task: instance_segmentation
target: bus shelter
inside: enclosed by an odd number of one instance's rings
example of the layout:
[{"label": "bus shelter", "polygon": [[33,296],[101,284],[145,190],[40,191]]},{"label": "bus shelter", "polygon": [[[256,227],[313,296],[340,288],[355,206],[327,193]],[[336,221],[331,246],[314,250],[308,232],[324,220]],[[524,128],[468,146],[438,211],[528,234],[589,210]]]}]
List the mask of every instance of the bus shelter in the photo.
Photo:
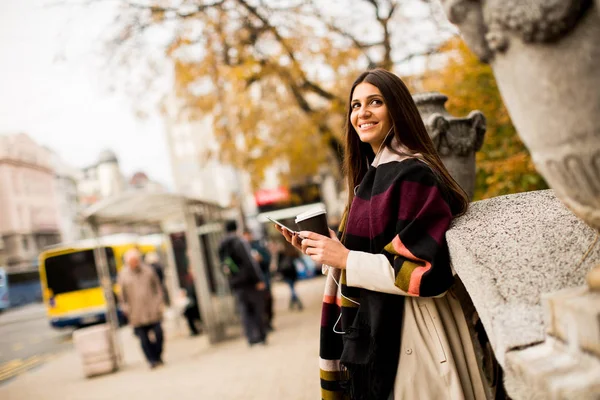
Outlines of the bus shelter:
[{"label": "bus shelter", "polygon": [[[174,253],[171,244],[170,233],[184,231],[187,248],[187,255],[193,275],[198,304],[209,341],[212,345],[225,339],[225,325],[236,320],[234,306],[226,279],[220,271],[217,250],[218,244],[223,234],[223,220],[226,209],[214,203],[171,193],[128,192],[120,195],[105,199],[88,207],[82,214],[83,222],[89,226],[94,236],[98,239],[100,226],[106,225],[135,227],[152,225],[160,227],[165,240],[167,257],[167,266],[165,273],[170,292],[175,295],[179,289],[179,282]],[[99,279],[102,285],[107,306],[107,321],[111,329],[111,339],[116,350],[118,360],[122,359],[120,346],[116,338],[118,323],[116,308],[108,265],[105,253],[98,244],[94,253]]]}]

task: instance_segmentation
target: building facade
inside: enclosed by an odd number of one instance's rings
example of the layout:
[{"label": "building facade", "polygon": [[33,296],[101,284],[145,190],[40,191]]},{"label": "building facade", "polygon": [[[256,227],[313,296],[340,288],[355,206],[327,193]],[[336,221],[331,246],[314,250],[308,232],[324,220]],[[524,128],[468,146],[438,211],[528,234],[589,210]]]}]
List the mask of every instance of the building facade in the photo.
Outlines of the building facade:
[{"label": "building facade", "polygon": [[207,117],[198,121],[179,120],[174,116],[178,115],[175,101],[170,104],[172,111],[172,116],[168,113],[166,121],[168,143],[175,187],[175,191],[182,194],[218,204],[222,206],[229,206],[239,197],[242,185],[239,174],[234,168],[221,164],[215,155],[219,150],[218,144],[214,136],[212,126],[212,117]]},{"label": "building facade", "polygon": [[81,173],[79,170],[66,164],[56,153],[50,150],[52,166],[54,171],[56,196],[58,211],[58,222],[62,240],[64,242],[70,242],[82,239],[83,229],[79,221],[78,214],[80,210],[78,191],[77,187],[78,183],[78,179]]},{"label": "building facade", "polygon": [[2,261],[7,267],[8,273],[32,271],[37,270],[37,256],[44,247],[60,242],[58,205],[56,197],[56,185],[50,152],[36,143],[26,134],[0,135],[0,229]]},{"label": "building facade", "polygon": [[138,171],[132,175],[128,182],[128,190],[132,190],[148,192],[165,192],[166,190],[164,186],[158,182],[150,179],[147,174],[141,171]]},{"label": "building facade", "polygon": [[110,150],[103,150],[100,154],[97,162],[81,170],[77,186],[79,197],[79,201],[82,207],[88,206],[104,198],[120,194],[125,191],[126,187],[125,181],[120,168],[118,160],[114,152]]}]

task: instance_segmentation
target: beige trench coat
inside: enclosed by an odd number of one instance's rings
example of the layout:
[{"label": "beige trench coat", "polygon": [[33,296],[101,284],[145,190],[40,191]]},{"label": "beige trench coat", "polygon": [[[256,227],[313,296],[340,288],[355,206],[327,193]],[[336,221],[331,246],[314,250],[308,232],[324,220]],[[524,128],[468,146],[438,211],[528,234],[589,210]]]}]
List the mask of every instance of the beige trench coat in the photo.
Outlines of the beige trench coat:
[{"label": "beige trench coat", "polygon": [[474,346],[462,307],[452,287],[446,294],[436,298],[414,297],[395,286],[395,273],[388,260],[384,255],[350,251],[346,267],[346,280],[348,285],[381,292],[405,296],[399,363],[392,400],[485,400],[486,396],[483,384],[483,376],[475,355]]},{"label": "beige trench coat", "polygon": [[443,296],[438,298],[406,297],[405,302],[401,340],[401,350],[398,369],[394,387],[393,400],[435,400],[439,399],[458,400],[486,400],[481,371],[475,356],[474,348],[462,308],[452,289]]},{"label": "beige trench coat", "polygon": [[120,286],[119,301],[122,309],[127,315],[128,321],[131,326],[136,327],[148,325],[162,321],[163,301],[163,294],[161,285],[157,275],[153,269],[147,265],[141,264],[138,270],[133,270],[125,265],[120,272],[118,278],[118,282]]}]

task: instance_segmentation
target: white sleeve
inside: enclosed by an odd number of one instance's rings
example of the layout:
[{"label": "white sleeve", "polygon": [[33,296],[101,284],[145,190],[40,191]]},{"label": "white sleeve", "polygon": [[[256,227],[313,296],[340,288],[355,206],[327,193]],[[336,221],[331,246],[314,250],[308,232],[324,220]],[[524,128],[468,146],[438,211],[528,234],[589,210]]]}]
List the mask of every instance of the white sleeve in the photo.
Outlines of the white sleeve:
[{"label": "white sleeve", "polygon": [[384,254],[374,254],[356,251],[350,251],[347,259],[346,270],[346,283],[348,286],[361,288],[373,291],[406,296],[414,296],[400,289],[395,284],[395,273],[392,266]]}]

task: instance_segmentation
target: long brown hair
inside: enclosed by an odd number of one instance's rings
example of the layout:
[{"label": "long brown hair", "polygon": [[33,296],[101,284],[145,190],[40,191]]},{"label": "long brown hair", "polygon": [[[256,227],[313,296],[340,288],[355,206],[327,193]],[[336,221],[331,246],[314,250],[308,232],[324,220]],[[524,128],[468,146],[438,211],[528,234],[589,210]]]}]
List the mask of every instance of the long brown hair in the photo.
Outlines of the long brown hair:
[{"label": "long brown hair", "polygon": [[378,68],[364,72],[355,80],[350,92],[345,129],[344,171],[347,177],[348,191],[348,201],[346,209],[348,212],[354,197],[354,189],[363,179],[375,155],[370,145],[361,141],[350,120],[352,111],[351,104],[354,91],[357,85],[364,82],[369,83],[377,87],[383,96],[392,123],[393,133],[385,141],[384,146],[389,147],[394,136],[412,154],[419,153],[421,158],[426,162],[438,177],[451,205],[452,211],[455,216],[464,215],[468,206],[468,198],[465,192],[452,177],[442,162],[427,131],[409,91],[401,79],[394,74],[386,70]]}]

